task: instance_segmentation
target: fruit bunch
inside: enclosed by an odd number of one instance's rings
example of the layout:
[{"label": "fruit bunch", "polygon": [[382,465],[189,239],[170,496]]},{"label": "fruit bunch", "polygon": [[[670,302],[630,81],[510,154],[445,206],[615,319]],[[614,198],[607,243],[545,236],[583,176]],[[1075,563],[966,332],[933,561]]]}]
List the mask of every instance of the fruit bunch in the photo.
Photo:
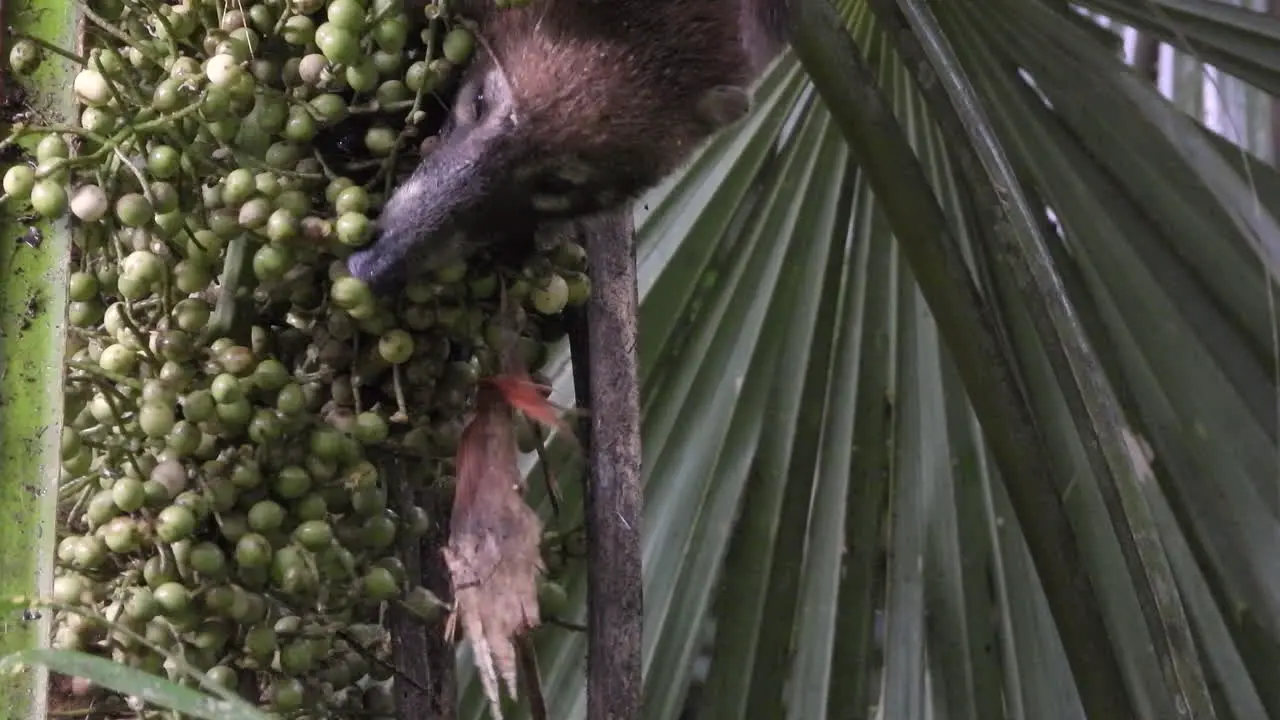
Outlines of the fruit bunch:
[{"label": "fruit bunch", "polygon": [[[379,457],[409,457],[419,485],[449,493],[455,449],[479,378],[493,374],[511,328],[526,367],[540,367],[565,307],[586,302],[583,248],[554,238],[516,268],[479,256],[416,278],[395,297],[378,297],[346,272],[344,257],[373,241],[378,208],[415,161],[418,129],[439,121],[430,112],[473,50],[467,26],[437,3],[411,9],[401,0],[179,0],[98,0],[81,9],[88,21],[83,57],[26,38],[11,45],[11,69],[28,73],[51,51],[74,60],[79,117],[64,122],[17,125],[5,145],[20,141],[31,153],[2,172],[5,211],[68,221],[73,240],[67,291],[67,362],[56,578],[54,582],[55,646],[92,652],[190,684],[193,671],[287,717],[389,717],[393,666],[382,618],[392,602],[430,620],[443,606],[394,555],[399,537],[426,533],[446,520],[415,506],[390,508]],[[538,438],[522,423],[521,450],[532,450]],[[499,301],[517,306],[498,321]]]}]

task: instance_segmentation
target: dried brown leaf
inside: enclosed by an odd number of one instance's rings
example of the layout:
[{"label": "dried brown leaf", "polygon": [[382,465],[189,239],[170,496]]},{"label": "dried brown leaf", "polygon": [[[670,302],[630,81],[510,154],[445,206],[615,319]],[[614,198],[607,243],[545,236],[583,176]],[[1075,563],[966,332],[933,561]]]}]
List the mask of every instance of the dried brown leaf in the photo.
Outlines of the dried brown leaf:
[{"label": "dried brown leaf", "polygon": [[472,645],[477,667],[495,718],[501,719],[501,680],[512,697],[518,696],[516,638],[539,623],[536,577],[543,570],[540,551],[542,522],[523,500],[523,480],[517,465],[517,447],[511,411],[498,387],[482,384],[478,393],[475,414],[461,436],[457,460],[457,484],[451,523],[451,538],[443,553],[454,584],[455,610],[450,626],[460,621],[463,632]]}]

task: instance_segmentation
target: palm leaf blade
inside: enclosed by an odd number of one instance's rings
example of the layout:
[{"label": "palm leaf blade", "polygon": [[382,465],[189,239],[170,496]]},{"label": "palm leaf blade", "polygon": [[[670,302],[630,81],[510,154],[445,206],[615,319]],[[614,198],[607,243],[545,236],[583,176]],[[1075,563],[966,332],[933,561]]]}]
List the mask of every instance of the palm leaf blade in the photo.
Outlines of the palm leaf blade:
[{"label": "palm leaf blade", "polygon": [[[990,443],[993,429],[1024,423],[975,398],[951,308],[937,305],[937,275],[917,275],[900,262],[889,220],[917,234],[929,220],[903,208],[931,201],[843,160],[812,123],[827,111],[787,59],[762,84],[760,106],[743,132],[722,138],[641,210],[646,493],[646,717],[676,718],[692,683],[697,717],[840,717],[1073,718],[1098,697],[1096,667],[1073,673],[1065,649],[1080,638],[1054,623],[1053,567],[1033,564],[1030,541],[1043,542],[1045,527],[1014,508],[995,458],[1034,450]],[[1032,422],[1044,439],[1042,462],[1070,481],[1061,494],[1106,631],[1102,636],[1138,717],[1178,717],[1177,703],[1226,718],[1280,718],[1280,692],[1267,679],[1280,655],[1277,628],[1276,384],[1276,315],[1269,288],[1276,274],[1278,174],[1186,117],[1123,69],[1107,36],[1078,17],[1023,0],[937,5],[935,34],[915,28],[926,45],[942,37],[955,56],[938,71],[982,110],[980,133],[1006,159],[986,168],[1012,191],[1027,245],[1014,260],[982,220],[984,209],[945,149],[961,138],[940,133],[906,69],[870,21],[867,2],[849,5],[860,42],[909,145],[878,146],[879,163],[918,163],[979,296],[992,314]],[[1265,88],[1277,42],[1264,21],[1251,26],[1195,0],[1160,0],[1161,9],[1195,17],[1193,41],[1256,73],[1245,78]],[[557,717],[582,717],[581,637],[555,644],[543,667]],[[848,118],[828,93],[838,75],[816,82],[836,128]],[[886,609],[884,659],[878,656],[876,616]],[[1027,285],[1029,264],[1041,263],[1040,289]],[[709,642],[706,681],[697,657]]]}]

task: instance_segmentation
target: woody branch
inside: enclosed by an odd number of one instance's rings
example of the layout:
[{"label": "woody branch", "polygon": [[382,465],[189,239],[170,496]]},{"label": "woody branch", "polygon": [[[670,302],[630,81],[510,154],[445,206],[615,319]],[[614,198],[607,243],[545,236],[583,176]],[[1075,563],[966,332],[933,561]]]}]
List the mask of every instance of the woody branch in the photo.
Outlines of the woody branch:
[{"label": "woody branch", "polygon": [[639,389],[636,353],[638,304],[632,215],[629,207],[579,225],[587,248],[593,287],[585,311],[577,311],[571,320],[570,337],[578,403],[589,411],[580,428],[587,459],[586,526],[588,542],[588,720],[630,720],[639,716],[642,689],[641,652],[643,617],[640,534],[642,498],[640,482]]}]

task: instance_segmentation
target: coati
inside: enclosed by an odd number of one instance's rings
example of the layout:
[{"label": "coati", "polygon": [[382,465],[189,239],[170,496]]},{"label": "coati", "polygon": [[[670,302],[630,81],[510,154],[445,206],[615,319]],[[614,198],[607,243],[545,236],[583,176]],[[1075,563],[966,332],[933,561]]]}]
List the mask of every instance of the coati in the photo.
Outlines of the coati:
[{"label": "coati", "polygon": [[749,109],[748,86],[785,45],[785,0],[533,0],[524,7],[499,10],[493,0],[455,0],[453,6],[478,23],[477,56],[464,73],[452,112],[437,143],[383,207],[373,243],[350,256],[348,269],[378,292],[392,292],[405,281],[409,266],[435,267],[484,248],[519,242],[537,226],[615,209],[648,190],[686,162],[695,149],[719,129],[741,118]]}]

